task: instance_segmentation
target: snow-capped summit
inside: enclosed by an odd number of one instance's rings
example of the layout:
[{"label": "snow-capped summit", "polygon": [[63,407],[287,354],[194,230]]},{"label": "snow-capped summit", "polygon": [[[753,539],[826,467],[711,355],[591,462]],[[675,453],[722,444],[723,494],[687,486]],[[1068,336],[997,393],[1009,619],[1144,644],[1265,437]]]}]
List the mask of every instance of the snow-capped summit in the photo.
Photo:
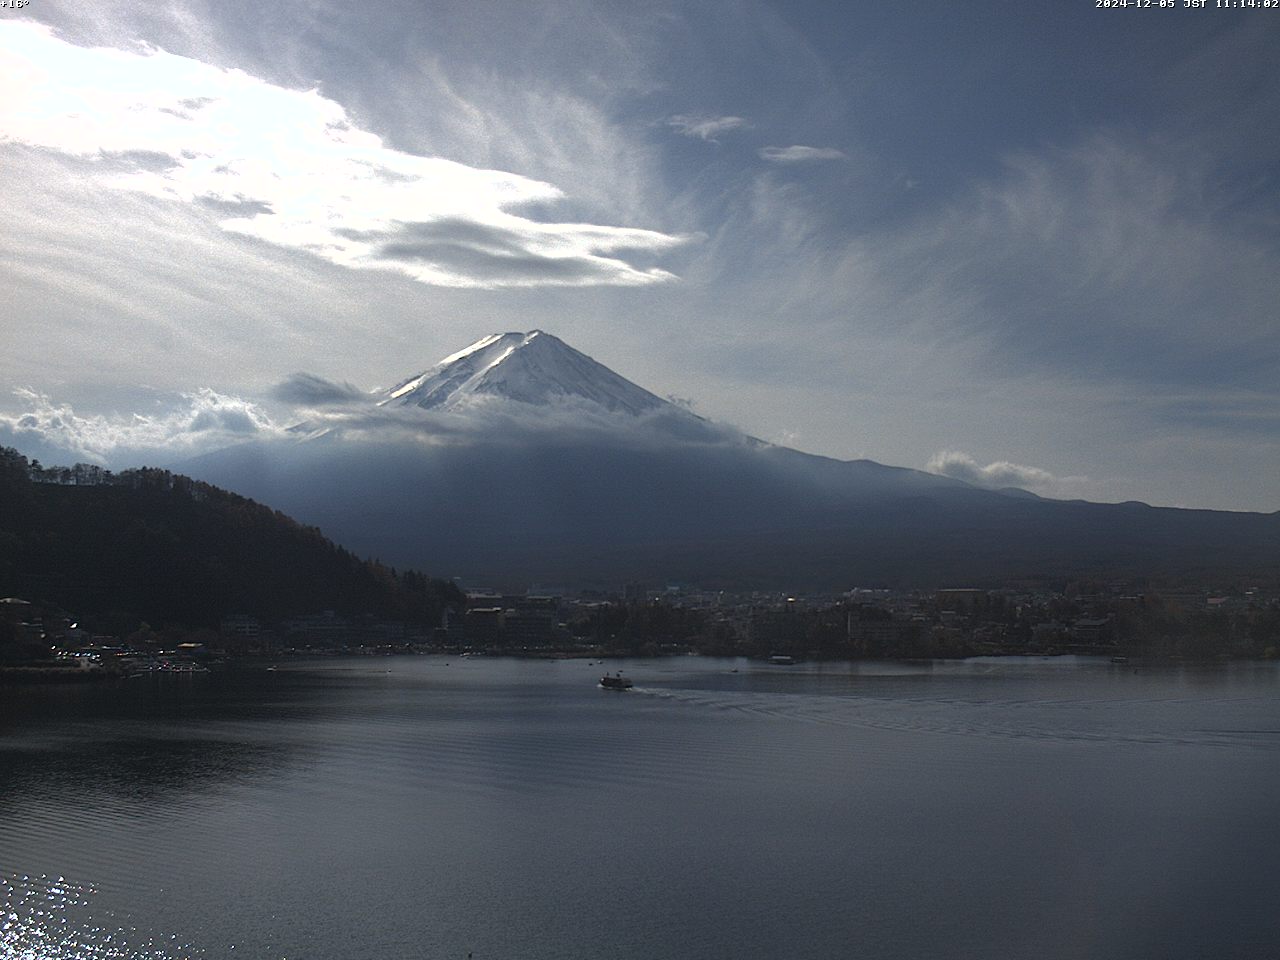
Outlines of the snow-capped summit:
[{"label": "snow-capped summit", "polygon": [[591,401],[610,411],[635,415],[665,406],[667,402],[626,379],[552,335],[536,330],[527,333],[511,332],[487,336],[387,391],[379,405],[417,406],[429,409],[456,409],[476,397],[499,397],[528,404],[545,405],[570,397]]}]

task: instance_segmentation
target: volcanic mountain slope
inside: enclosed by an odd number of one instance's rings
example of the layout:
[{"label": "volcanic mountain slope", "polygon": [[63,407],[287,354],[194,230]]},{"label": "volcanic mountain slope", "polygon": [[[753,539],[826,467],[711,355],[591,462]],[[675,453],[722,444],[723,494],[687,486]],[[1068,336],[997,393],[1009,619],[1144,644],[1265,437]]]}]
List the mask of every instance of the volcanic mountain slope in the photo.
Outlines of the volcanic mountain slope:
[{"label": "volcanic mountain slope", "polygon": [[1025,576],[1257,574],[1280,571],[1280,516],[1045,500],[1020,491],[986,491],[952,479],[866,461],[837,461],[767,444],[700,418],[646,391],[549,334],[536,331],[489,336],[342,416],[329,416],[330,429],[309,432],[310,440],[241,445],[188,464],[185,470],[320,526],[349,548],[389,562],[511,585],[535,580],[571,584],[609,584],[628,579],[673,580],[729,587],[847,587],[855,583],[915,584],[980,583]]},{"label": "volcanic mountain slope", "polygon": [[622,377],[552,335],[536,330],[526,333],[513,332],[488,336],[391,389],[379,404],[449,410],[462,408],[477,397],[496,397],[528,404],[545,405],[571,397],[589,401],[608,411],[636,415],[668,406],[667,402]]}]

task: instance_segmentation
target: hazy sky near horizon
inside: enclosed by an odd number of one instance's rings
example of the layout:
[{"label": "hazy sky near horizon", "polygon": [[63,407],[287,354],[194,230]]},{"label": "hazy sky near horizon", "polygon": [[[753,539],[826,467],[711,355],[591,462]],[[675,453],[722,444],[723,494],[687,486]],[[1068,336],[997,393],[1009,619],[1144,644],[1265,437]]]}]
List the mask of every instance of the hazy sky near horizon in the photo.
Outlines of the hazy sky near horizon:
[{"label": "hazy sky near horizon", "polygon": [[286,422],[274,387],[299,371],[365,389],[391,385],[488,333],[543,328],[655,393],[690,399],[698,413],[809,452],[931,469],[983,483],[1020,485],[1051,496],[1280,511],[1280,123],[1280,9],[1097,8],[1094,0],[1047,3],[613,2],[190,2],[120,5],[35,0],[0,12],[0,167],[4,180],[0,442],[114,464],[148,450],[193,451]]}]

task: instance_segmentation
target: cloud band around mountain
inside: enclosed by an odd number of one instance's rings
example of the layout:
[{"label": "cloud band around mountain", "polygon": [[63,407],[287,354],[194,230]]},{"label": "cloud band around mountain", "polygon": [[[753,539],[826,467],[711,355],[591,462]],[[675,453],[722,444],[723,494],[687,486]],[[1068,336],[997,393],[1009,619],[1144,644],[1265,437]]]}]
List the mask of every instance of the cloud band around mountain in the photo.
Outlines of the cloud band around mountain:
[{"label": "cloud band around mountain", "polygon": [[690,416],[684,408],[666,404],[637,415],[617,415],[581,397],[566,396],[546,405],[512,402],[496,397],[474,396],[455,410],[378,406],[373,395],[347,383],[338,383],[310,373],[295,373],[269,390],[263,401],[224,394],[207,387],[172,397],[152,413],[80,414],[69,404],[24,388],[14,392],[23,409],[0,414],[0,445],[11,445],[36,458],[57,465],[86,460],[116,470],[145,463],[179,468],[186,460],[248,441],[292,443],[322,436],[351,444],[354,452],[372,445],[394,448],[472,443],[503,446],[536,445],[594,440],[617,446],[646,447],[691,444],[753,444],[739,429]]}]

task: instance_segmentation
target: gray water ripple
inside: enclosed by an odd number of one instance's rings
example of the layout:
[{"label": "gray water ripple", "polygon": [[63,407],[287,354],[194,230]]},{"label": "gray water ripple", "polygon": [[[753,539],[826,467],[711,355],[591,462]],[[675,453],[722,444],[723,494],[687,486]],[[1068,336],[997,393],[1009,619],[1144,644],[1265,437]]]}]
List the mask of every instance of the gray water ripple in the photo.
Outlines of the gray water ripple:
[{"label": "gray water ripple", "polygon": [[[780,720],[812,724],[924,734],[1075,743],[1240,747],[1262,750],[1280,749],[1280,731],[1236,730],[1224,728],[1126,730],[1138,707],[1221,707],[1225,705],[1276,704],[1273,698],[1242,697],[1209,699],[1180,697],[1091,699],[989,699],[896,697],[890,698],[712,691],[640,687],[636,693],[697,708],[760,720]],[[1023,712],[1037,714],[1037,723],[1010,723],[1008,718]]]},{"label": "gray water ripple", "polygon": [[[492,661],[452,669],[427,659],[396,661],[393,675],[368,662],[290,668],[263,680],[265,706],[232,684],[207,688],[199,710],[166,701],[163,687],[124,710],[59,693],[55,710],[14,712],[0,744],[0,879],[36,878],[34,898],[0,892],[21,922],[0,960],[231,958],[345,960],[488,958],[665,960],[692,956],[812,960],[851,955],[896,960],[937,954],[972,960],[1002,956],[1076,960],[1081,956],[1262,957],[1280,941],[1271,895],[1277,849],[1269,829],[1280,794],[1276,764],[1256,761],[1275,747],[1277,707],[1272,680],[1201,684],[1047,665],[983,666],[981,679],[896,666],[894,676],[871,676],[872,665],[781,673],[734,664],[678,659],[620,664],[637,686],[624,695],[596,689],[599,667]],[[48,901],[70,891],[57,877],[77,878],[79,903]]]}]

